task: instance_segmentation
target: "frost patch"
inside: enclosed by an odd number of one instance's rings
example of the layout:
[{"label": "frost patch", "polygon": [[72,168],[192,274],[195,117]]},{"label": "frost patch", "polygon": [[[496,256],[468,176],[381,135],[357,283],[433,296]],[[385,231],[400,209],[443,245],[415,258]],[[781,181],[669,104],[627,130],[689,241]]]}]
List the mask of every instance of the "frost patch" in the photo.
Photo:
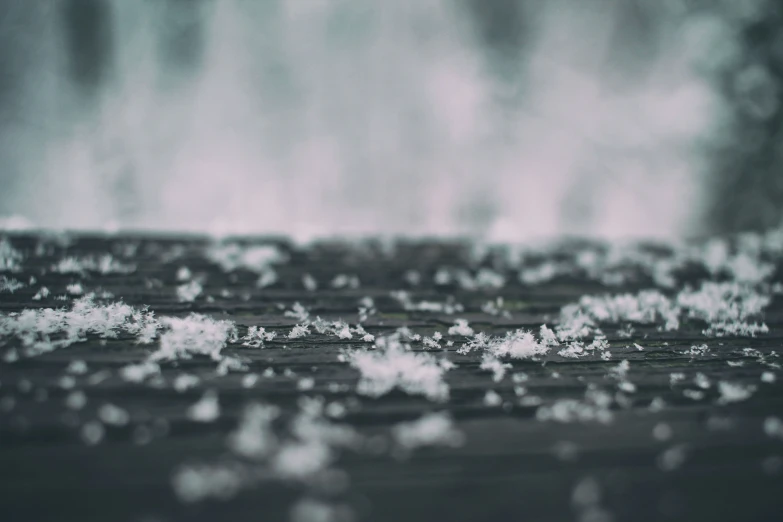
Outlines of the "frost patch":
[{"label": "frost patch", "polygon": [[153,314],[145,310],[139,310],[120,302],[104,305],[95,304],[92,294],[74,301],[71,310],[51,309],[26,310],[20,313],[0,314],[0,339],[4,338],[15,337],[21,341],[25,355],[35,356],[85,340],[87,334],[93,334],[103,338],[115,338],[122,333],[137,336],[139,342],[148,342],[152,340],[159,325]]},{"label": "frost patch", "polygon": [[372,397],[381,397],[396,388],[413,395],[423,395],[433,401],[443,401],[449,398],[449,389],[444,380],[444,373],[454,365],[445,359],[438,359],[427,353],[415,353],[410,351],[410,347],[401,343],[395,338],[389,337],[378,341],[378,351],[359,350],[347,353],[348,362],[362,374],[357,389],[358,393]]},{"label": "frost patch", "polygon": [[25,287],[25,284],[13,278],[8,278],[5,276],[0,276],[0,292],[5,292],[14,293],[15,291]]},{"label": "frost patch", "polygon": [[215,360],[219,359],[221,350],[225,347],[229,339],[236,336],[236,331],[233,321],[216,320],[200,314],[193,313],[185,318],[163,317],[160,321],[161,325],[167,329],[160,339],[160,348],[150,356],[152,360],[168,360],[180,358],[188,358],[194,354],[208,355]]},{"label": "frost patch", "polygon": [[57,263],[52,267],[52,271],[64,274],[79,274],[83,275],[87,272],[96,272],[102,274],[127,274],[136,271],[136,265],[122,263],[109,254],[106,254],[98,257],[87,257],[83,258],[71,257],[64,258]]},{"label": "frost patch", "polygon": [[462,445],[464,441],[464,435],[456,427],[450,416],[446,413],[427,413],[415,421],[405,422],[395,425],[392,431],[395,441],[405,449],[413,449],[425,446],[449,446],[454,447]]}]

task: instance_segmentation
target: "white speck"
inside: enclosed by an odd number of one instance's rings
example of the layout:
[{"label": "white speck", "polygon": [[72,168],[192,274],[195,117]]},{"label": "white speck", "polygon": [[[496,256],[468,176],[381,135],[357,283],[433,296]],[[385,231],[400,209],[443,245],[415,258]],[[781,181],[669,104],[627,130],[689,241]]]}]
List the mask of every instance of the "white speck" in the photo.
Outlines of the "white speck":
[{"label": "white speck", "polygon": [[303,337],[309,334],[309,328],[305,325],[295,325],[292,329],[288,336],[289,339],[295,339]]},{"label": "white speck", "polygon": [[487,390],[484,396],[483,401],[485,405],[490,407],[494,407],[498,406],[502,404],[502,397],[493,390]]},{"label": "white speck", "polygon": [[159,349],[150,356],[155,360],[164,359],[176,359],[182,357],[188,357],[194,354],[210,355],[214,359],[218,358],[220,352],[226,345],[229,338],[237,333],[234,323],[230,321],[216,320],[204,315],[192,313],[185,318],[167,317],[161,318],[161,324],[168,329],[161,337]]},{"label": "white speck", "polygon": [[777,417],[769,416],[764,420],[763,427],[765,434],[770,437],[774,438],[778,438],[783,440],[783,420]]},{"label": "white speck", "polygon": [[664,442],[670,439],[673,435],[673,431],[671,427],[667,424],[662,422],[655,425],[652,432],[653,436],[656,440]]},{"label": "white speck", "polygon": [[342,403],[336,402],[331,402],[326,406],[325,411],[326,415],[332,418],[340,418],[344,417],[347,413],[347,409]]},{"label": "white speck", "polygon": [[112,404],[107,403],[101,406],[98,411],[98,416],[104,424],[116,426],[123,426],[127,424],[130,418],[128,412]]},{"label": "white speck", "polygon": [[89,421],[82,426],[81,431],[81,437],[85,444],[94,445],[100,443],[104,436],[105,430],[102,424],[97,421]]},{"label": "white speck", "polygon": [[258,374],[253,373],[243,376],[242,381],[242,386],[245,388],[251,388],[257,384],[259,378]]},{"label": "white speck", "polygon": [[315,380],[311,377],[304,377],[298,381],[297,385],[297,389],[301,391],[307,391],[312,390],[315,384]]},{"label": "white speck", "polygon": [[658,412],[664,409],[666,405],[665,401],[660,397],[655,397],[651,402],[648,408],[651,412]]},{"label": "white speck", "polygon": [[236,469],[226,466],[188,466],[180,469],[173,475],[173,487],[179,499],[184,502],[189,503],[196,502],[206,498],[212,497],[225,500],[234,496],[240,488],[242,483],[242,477]]},{"label": "white speck", "polygon": [[140,383],[149,376],[159,373],[160,368],[157,364],[150,362],[128,365],[120,369],[120,376],[127,381]]},{"label": "white speck", "polygon": [[304,288],[308,291],[312,292],[317,290],[318,284],[316,280],[310,273],[302,275],[302,281]]},{"label": "white speck", "polygon": [[451,326],[448,331],[448,335],[459,335],[469,337],[474,334],[474,330],[468,325],[468,321],[464,319],[455,319],[455,325]]},{"label": "white speck", "polygon": [[32,298],[33,300],[37,301],[46,298],[50,295],[50,290],[46,287],[41,287]]},{"label": "white speck", "polygon": [[593,506],[599,503],[601,499],[601,491],[598,483],[593,477],[586,477],[577,483],[572,493],[572,502],[579,507]]},{"label": "white speck", "polygon": [[179,267],[176,273],[176,280],[180,282],[184,282],[190,280],[192,277],[192,273],[188,267],[184,266]]},{"label": "white speck", "polygon": [[74,283],[66,286],[66,290],[69,294],[77,296],[81,295],[84,293],[84,289],[80,283]]},{"label": "white speck", "polygon": [[578,446],[574,443],[570,441],[557,441],[553,446],[553,451],[555,455],[559,460],[564,461],[572,461],[576,459],[578,455]]},{"label": "white speck", "polygon": [[291,510],[290,517],[290,522],[350,522],[356,519],[352,509],[349,506],[341,504],[334,505],[316,499],[308,498],[298,500]]},{"label": "white speck", "polygon": [[672,471],[680,467],[684,462],[686,458],[686,451],[684,446],[678,445],[667,449],[658,456],[657,461],[659,468],[664,471]]},{"label": "white speck", "polygon": [[176,391],[181,393],[187,390],[196,386],[200,382],[200,378],[194,375],[188,374],[181,374],[176,377],[174,381],[173,386]]},{"label": "white speck", "polygon": [[776,377],[775,373],[768,371],[766,371],[762,373],[761,377],[761,381],[765,383],[772,383],[776,382]]},{"label": "white speck", "polygon": [[78,375],[84,375],[88,370],[86,362],[82,360],[73,360],[66,369],[66,372]]},{"label": "white speck", "polygon": [[426,446],[442,445],[447,446],[460,446],[464,440],[464,436],[455,426],[450,416],[445,413],[427,413],[415,421],[400,423],[394,426],[393,433],[396,442],[407,449],[411,449]]},{"label": "white speck", "polygon": [[757,388],[753,385],[744,386],[740,384],[721,381],[717,384],[721,395],[719,402],[723,403],[740,402],[749,399]]},{"label": "white speck", "polygon": [[211,390],[206,392],[198,402],[190,406],[187,411],[187,416],[192,420],[198,422],[214,422],[220,415],[220,408],[217,393]]},{"label": "white speck", "polygon": [[687,389],[683,391],[683,396],[690,399],[695,400],[701,400],[705,397],[705,393],[703,391]]},{"label": "white speck", "polygon": [[387,394],[394,388],[398,388],[410,394],[421,394],[432,400],[444,400],[448,398],[448,387],[443,378],[443,374],[454,365],[445,359],[438,360],[429,353],[415,353],[394,338],[384,338],[378,341],[378,350],[356,350],[347,354],[347,361],[362,374],[357,389],[360,394],[377,397]]},{"label": "white speck", "polygon": [[203,292],[203,287],[197,280],[192,280],[176,287],[176,293],[178,301],[185,303],[194,302],[198,296],[200,296]]},{"label": "white speck", "polygon": [[87,398],[84,392],[80,390],[70,392],[65,399],[65,403],[68,408],[76,410],[82,409],[87,403]]}]

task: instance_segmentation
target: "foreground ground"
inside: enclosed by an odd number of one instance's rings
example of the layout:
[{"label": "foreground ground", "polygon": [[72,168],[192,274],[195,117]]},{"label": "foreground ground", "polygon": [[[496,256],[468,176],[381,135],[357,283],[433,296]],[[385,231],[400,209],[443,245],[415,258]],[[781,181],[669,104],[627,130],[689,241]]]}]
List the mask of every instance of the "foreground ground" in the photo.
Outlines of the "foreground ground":
[{"label": "foreground ground", "polygon": [[783,509],[783,390],[778,352],[782,352],[783,302],[780,295],[782,244],[779,233],[681,246],[609,246],[576,242],[520,248],[429,242],[367,242],[296,245],[280,241],[215,243],[202,238],[68,236],[61,234],[0,235],[0,517],[3,521],[348,520],[398,521],[469,520],[701,521],[779,520]]}]

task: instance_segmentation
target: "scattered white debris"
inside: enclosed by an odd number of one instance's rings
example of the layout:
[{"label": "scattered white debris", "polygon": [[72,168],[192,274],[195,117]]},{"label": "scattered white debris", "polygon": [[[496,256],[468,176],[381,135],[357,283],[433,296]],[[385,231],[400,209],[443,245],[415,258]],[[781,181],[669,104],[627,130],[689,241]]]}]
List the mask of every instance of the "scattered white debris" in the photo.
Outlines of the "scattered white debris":
[{"label": "scattered white debris", "polygon": [[278,280],[278,276],[276,271],[270,267],[268,267],[260,273],[259,277],[256,282],[256,286],[259,288],[266,288],[271,286],[275,284]]},{"label": "scattered white debris", "polygon": [[705,395],[703,391],[698,390],[685,389],[683,392],[683,396],[692,400],[698,401],[704,399]]},{"label": "scattered white debris", "polygon": [[70,294],[74,296],[78,296],[84,294],[84,290],[82,284],[77,282],[78,283],[73,283],[66,286],[66,291]]},{"label": "scattered white debris", "polygon": [[572,399],[560,399],[549,405],[542,405],[537,409],[536,418],[542,421],[554,421],[566,423],[578,421],[583,422],[596,421],[605,424],[612,422],[613,418],[612,412],[609,408],[612,402],[612,398],[608,393],[595,389],[588,389],[585,394],[585,398],[583,401]]},{"label": "scattered white debris", "polygon": [[231,433],[228,439],[228,444],[232,451],[241,456],[251,458],[258,458],[266,456],[277,447],[278,441],[271,428],[271,423],[279,416],[279,409],[275,407],[251,402],[244,410],[237,430]]},{"label": "scattered white debris", "polygon": [[474,335],[474,330],[468,325],[468,321],[464,319],[455,319],[455,324],[449,328],[448,333],[450,335],[459,335],[469,337]]},{"label": "scattered white debris", "polygon": [[777,438],[783,440],[783,420],[777,417],[769,416],[764,420],[763,427],[764,431],[766,435],[772,438]]},{"label": "scattered white debris", "polygon": [[127,381],[140,383],[147,378],[160,372],[160,367],[155,363],[147,361],[142,363],[127,365],[121,368],[119,373],[122,378]]},{"label": "scattered white debris", "polygon": [[24,311],[5,315],[0,313],[0,337],[17,337],[21,342],[26,356],[35,356],[82,341],[88,333],[104,338],[115,338],[122,332],[138,336],[139,342],[150,342],[159,325],[153,314],[143,310],[137,310],[121,302],[104,305],[96,305],[92,294],[74,301],[70,311],[48,308]]},{"label": "scattered white debris", "polygon": [[86,362],[83,360],[72,360],[69,364],[65,371],[72,374],[81,375],[87,373],[88,369]]},{"label": "scattered white debris", "polygon": [[243,376],[241,383],[243,388],[251,388],[257,384],[259,378],[258,374],[252,373]]},{"label": "scattered white debris", "polygon": [[0,272],[4,271],[15,272],[21,270],[21,262],[23,261],[24,257],[21,252],[13,247],[8,239],[4,237],[0,237]]},{"label": "scattered white debris", "polygon": [[339,289],[345,288],[356,289],[360,288],[360,281],[358,277],[354,275],[350,276],[346,274],[339,274],[333,278],[330,284],[332,288]]},{"label": "scattered white debris", "polygon": [[207,423],[216,421],[220,414],[220,407],[217,393],[211,390],[207,390],[203,395],[199,401],[192,405],[187,410],[187,417],[194,421]]},{"label": "scattered white debris", "polygon": [[105,254],[97,258],[91,257],[82,258],[68,257],[62,259],[52,267],[52,271],[64,274],[83,274],[87,272],[96,272],[104,275],[109,274],[128,274],[133,272],[137,269],[135,265],[122,263],[109,254]]},{"label": "scattered white debris", "polygon": [[700,372],[695,375],[694,380],[695,385],[702,389],[708,389],[711,387],[711,383],[708,377]]},{"label": "scattered white debris", "polygon": [[236,335],[235,325],[231,321],[216,320],[204,315],[193,313],[184,318],[165,317],[160,320],[161,325],[167,329],[160,338],[160,348],[151,355],[152,360],[168,360],[180,358],[188,358],[194,355],[208,355],[217,360],[221,351],[231,337]]},{"label": "scattered white debris", "polygon": [[663,471],[672,471],[682,466],[686,459],[686,447],[683,445],[677,445],[669,448],[660,454],[659,454],[657,459],[658,467]]},{"label": "scattered white debris", "polygon": [[182,266],[177,269],[176,275],[176,280],[180,282],[184,282],[189,281],[192,277],[192,272],[187,266]]},{"label": "scattered white debris", "polygon": [[100,443],[104,436],[105,430],[102,424],[97,421],[89,421],[82,426],[81,431],[81,437],[85,444],[94,445]]},{"label": "scattered white debris", "polygon": [[14,293],[15,291],[25,287],[25,284],[13,278],[8,278],[5,276],[0,276],[0,292],[5,292]]},{"label": "scattered white debris", "polygon": [[498,393],[493,390],[487,390],[483,398],[484,405],[491,407],[496,407],[502,405],[502,397]]},{"label": "scattered white debris", "polygon": [[87,403],[87,398],[84,392],[80,390],[78,390],[70,393],[66,396],[65,403],[69,409],[78,410],[82,409]]},{"label": "scattered white debris", "polygon": [[464,435],[456,427],[451,417],[446,413],[428,413],[414,421],[400,423],[394,426],[392,432],[396,443],[407,449],[413,449],[424,446],[460,446],[464,441]]},{"label": "scattered white debris", "polygon": [[354,521],[356,517],[352,509],[348,506],[344,504],[330,504],[320,500],[312,498],[304,498],[297,501],[291,510],[290,515],[291,522],[349,522]]},{"label": "scattered white debris", "polygon": [[683,290],[677,297],[677,304],[686,311],[688,317],[704,320],[710,325],[703,334],[716,336],[731,335],[754,336],[768,331],[767,325],[747,322],[749,318],[760,314],[770,301],[769,295],[761,294],[752,287],[734,282],[727,282],[719,283],[708,281],[701,283],[699,290],[695,291],[688,289]]},{"label": "scattered white debris", "polygon": [[215,373],[220,376],[226,376],[230,371],[239,372],[245,372],[248,370],[248,366],[243,361],[243,360],[236,357],[228,356],[220,356],[218,364],[216,368]]},{"label": "scattered white debris", "polygon": [[376,397],[382,396],[397,388],[407,393],[423,395],[432,400],[441,401],[447,399],[449,394],[448,386],[443,379],[444,373],[454,365],[445,359],[439,360],[427,353],[412,353],[408,347],[392,337],[379,339],[377,351],[357,350],[346,353],[348,362],[362,374],[357,389],[360,394]]},{"label": "scattered white debris", "polygon": [[720,381],[718,384],[718,388],[721,395],[719,402],[724,403],[740,402],[749,399],[756,390],[756,386],[752,385],[742,385],[742,384]]},{"label": "scattered white debris", "polygon": [[243,481],[243,476],[235,466],[224,465],[210,466],[189,465],[181,468],[174,474],[172,482],[176,494],[181,501],[187,503],[192,503],[208,498],[228,499],[234,496],[241,488]]},{"label": "scattered white debris", "polygon": [[242,269],[261,274],[266,271],[273,265],[286,262],[289,258],[281,249],[274,245],[255,245],[245,246],[235,243],[224,243],[210,246],[205,253],[207,259],[220,266],[224,272],[232,272],[238,269]]},{"label": "scattered white debris", "polygon": [[315,384],[315,380],[311,377],[304,377],[297,382],[297,389],[301,391],[308,391],[313,389]]},{"label": "scattered white debris", "polygon": [[664,442],[670,440],[673,434],[673,431],[670,425],[666,423],[661,422],[656,424],[654,428],[652,433],[654,438],[659,441]]},{"label": "scattered white debris", "polygon": [[189,389],[196,387],[200,383],[201,379],[195,375],[187,374],[179,374],[175,379],[173,383],[173,387],[177,392],[181,393]]},{"label": "scattered white debris", "polygon": [[542,342],[537,342],[533,334],[527,331],[521,329],[514,332],[508,332],[505,338],[497,339],[490,342],[486,350],[495,357],[499,358],[508,357],[516,359],[526,359],[545,354],[550,350],[549,346]]},{"label": "scattered white debris", "polygon": [[480,369],[491,371],[493,374],[493,382],[500,382],[504,377],[508,369],[512,368],[512,365],[508,363],[503,363],[498,359],[486,352],[482,357],[482,361],[480,365]]},{"label": "scattered white debris", "polygon": [[308,327],[305,325],[295,325],[292,329],[288,336],[289,339],[294,339],[301,338],[306,336],[310,334]]},{"label": "scattered white debris", "polygon": [[98,416],[103,423],[107,425],[118,426],[123,426],[129,423],[130,417],[127,411],[112,404],[108,403],[101,406],[98,411]]},{"label": "scattered white debris", "polygon": [[709,350],[708,346],[705,344],[700,345],[695,345],[693,346],[685,353],[692,356],[702,356],[706,355]]},{"label": "scattered white debris", "polygon": [[184,303],[194,302],[203,292],[203,286],[196,280],[190,280],[190,281],[176,287],[176,293],[178,301]]},{"label": "scattered white debris", "polygon": [[552,280],[556,277],[562,274],[571,272],[572,268],[569,266],[552,262],[546,262],[534,267],[527,267],[522,269],[519,273],[519,281],[527,285],[536,285],[548,282]]},{"label": "scattered white debris", "polygon": [[680,372],[673,372],[669,374],[670,385],[673,386],[676,384],[685,380],[686,376],[684,373]]},{"label": "scattered white debris", "polygon": [[302,283],[304,287],[307,291],[313,292],[318,289],[318,284],[315,278],[311,274],[307,273],[302,276]]},{"label": "scattered white debris", "polygon": [[292,305],[292,309],[284,312],[284,316],[293,318],[300,322],[304,323],[308,322],[310,316],[308,310],[302,305],[298,302],[296,302]]},{"label": "scattered white debris", "polygon": [[46,287],[41,287],[32,298],[32,300],[36,301],[47,298],[50,294],[50,290]]},{"label": "scattered white debris", "polygon": [[264,342],[272,341],[276,336],[276,332],[266,332],[265,327],[250,326],[245,336],[239,339],[241,340],[243,346],[258,348],[263,346]]}]

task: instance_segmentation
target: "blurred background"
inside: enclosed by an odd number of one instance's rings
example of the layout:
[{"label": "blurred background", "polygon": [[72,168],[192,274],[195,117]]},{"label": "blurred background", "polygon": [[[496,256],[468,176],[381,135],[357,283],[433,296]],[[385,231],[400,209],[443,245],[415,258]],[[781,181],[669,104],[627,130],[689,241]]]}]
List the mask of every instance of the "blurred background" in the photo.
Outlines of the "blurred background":
[{"label": "blurred background", "polygon": [[779,224],[783,213],[780,77],[783,73],[783,2],[774,0],[79,0],[0,0],[0,216],[43,226],[91,229],[122,228],[229,233],[282,233],[300,237],[373,234],[462,235],[505,241],[556,235],[676,237],[763,228]]}]

